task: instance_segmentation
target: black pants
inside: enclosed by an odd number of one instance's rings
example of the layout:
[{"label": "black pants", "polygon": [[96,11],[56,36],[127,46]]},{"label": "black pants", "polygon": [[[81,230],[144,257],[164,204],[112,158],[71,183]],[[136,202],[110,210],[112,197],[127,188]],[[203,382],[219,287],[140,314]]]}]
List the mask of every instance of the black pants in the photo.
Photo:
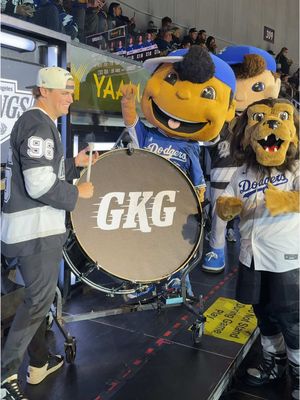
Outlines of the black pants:
[{"label": "black pants", "polygon": [[253,260],[250,268],[240,263],[239,267],[236,291],[236,296],[237,300],[243,303],[253,305],[254,312],[257,318],[259,327],[262,335],[267,336],[273,336],[282,333],[285,343],[291,350],[299,350],[299,269],[280,273],[261,271],[254,270],[254,264]]},{"label": "black pants", "polygon": [[25,297],[23,302],[18,308],[7,338],[2,354],[2,380],[14,374],[17,374],[27,348],[30,356],[30,365],[38,367],[45,365],[48,357],[48,350],[45,338],[46,326],[46,322],[45,318],[50,308],[55,296],[60,264],[62,257],[62,249],[59,248],[24,257],[19,257],[19,267],[25,286]]},{"label": "black pants", "polygon": [[290,311],[282,312],[278,312],[275,310],[270,309],[269,304],[260,304],[258,305],[253,305],[253,309],[257,319],[261,334],[265,336],[273,336],[282,333],[285,342],[288,347],[293,350],[299,350],[299,311],[295,309]]}]

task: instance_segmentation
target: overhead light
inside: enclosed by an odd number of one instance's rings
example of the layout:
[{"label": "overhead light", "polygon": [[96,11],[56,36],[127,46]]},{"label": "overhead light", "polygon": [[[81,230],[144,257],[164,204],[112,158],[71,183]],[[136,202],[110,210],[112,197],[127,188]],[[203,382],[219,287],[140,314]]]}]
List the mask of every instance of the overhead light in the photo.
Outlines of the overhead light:
[{"label": "overhead light", "polygon": [[22,51],[26,51],[30,52],[35,50],[36,48],[36,44],[34,40],[29,39],[5,32],[2,31],[0,37],[0,45],[6,47],[19,50]]}]

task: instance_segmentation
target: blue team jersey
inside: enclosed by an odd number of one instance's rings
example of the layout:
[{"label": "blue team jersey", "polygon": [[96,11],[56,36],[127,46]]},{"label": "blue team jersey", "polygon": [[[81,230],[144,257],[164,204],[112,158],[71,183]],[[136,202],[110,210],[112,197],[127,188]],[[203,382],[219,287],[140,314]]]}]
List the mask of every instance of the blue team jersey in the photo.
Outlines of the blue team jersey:
[{"label": "blue team jersey", "polygon": [[168,137],[156,128],[150,128],[145,125],[139,120],[133,127],[127,128],[136,146],[149,150],[166,158],[178,166],[191,180],[195,187],[205,186],[205,181],[199,158],[200,154],[200,148],[198,142]]}]

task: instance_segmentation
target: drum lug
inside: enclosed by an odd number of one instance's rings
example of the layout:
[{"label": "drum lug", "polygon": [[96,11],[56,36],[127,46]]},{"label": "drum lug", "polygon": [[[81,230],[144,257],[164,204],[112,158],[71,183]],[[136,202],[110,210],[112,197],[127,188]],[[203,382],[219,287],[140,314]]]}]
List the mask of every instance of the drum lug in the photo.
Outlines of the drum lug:
[{"label": "drum lug", "polygon": [[127,153],[128,155],[132,155],[134,152],[134,148],[131,142],[130,141],[127,145]]}]

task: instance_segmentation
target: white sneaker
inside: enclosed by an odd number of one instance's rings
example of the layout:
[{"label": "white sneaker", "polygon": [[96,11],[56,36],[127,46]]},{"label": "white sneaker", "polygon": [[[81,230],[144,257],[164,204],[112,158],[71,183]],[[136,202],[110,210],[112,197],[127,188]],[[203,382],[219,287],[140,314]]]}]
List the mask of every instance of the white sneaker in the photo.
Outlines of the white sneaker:
[{"label": "white sneaker", "polygon": [[227,241],[231,242],[235,242],[237,241],[235,233],[233,229],[231,228],[230,227],[227,231],[226,236]]},{"label": "white sneaker", "polygon": [[20,386],[17,378],[18,378],[17,374],[11,376],[5,380],[1,383],[1,400],[29,400],[24,394]]},{"label": "white sneaker", "polygon": [[43,381],[46,377],[60,368],[61,368],[64,362],[63,356],[59,355],[49,355],[48,361],[44,366],[40,367],[28,366],[27,373],[27,378],[26,376],[27,383],[35,385],[36,384],[38,384]]}]

